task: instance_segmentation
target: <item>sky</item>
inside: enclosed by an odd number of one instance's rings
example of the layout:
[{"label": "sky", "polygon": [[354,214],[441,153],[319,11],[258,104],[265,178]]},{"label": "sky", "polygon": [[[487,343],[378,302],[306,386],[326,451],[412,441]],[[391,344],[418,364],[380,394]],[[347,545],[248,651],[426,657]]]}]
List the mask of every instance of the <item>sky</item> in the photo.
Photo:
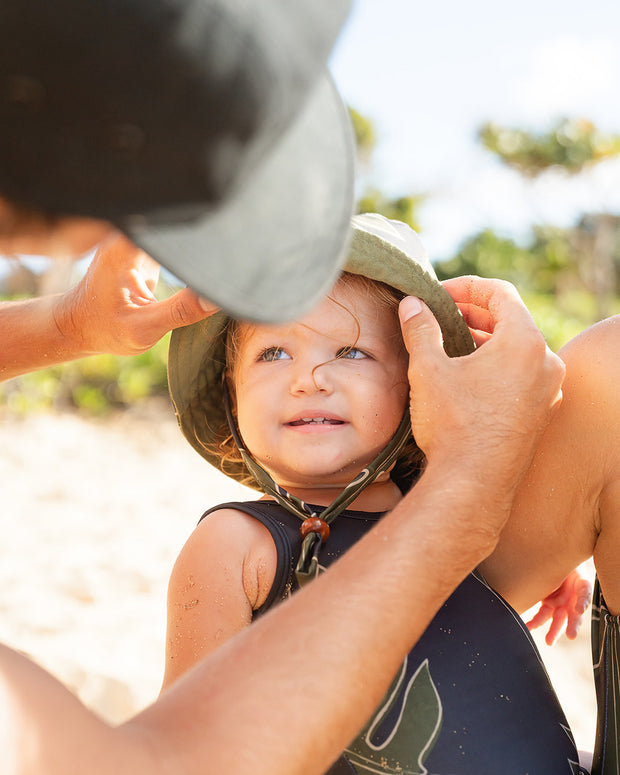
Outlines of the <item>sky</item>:
[{"label": "sky", "polygon": [[352,0],[352,9],[330,60],[330,70],[345,102],[373,121],[378,140],[365,181],[394,196],[424,193],[428,197],[419,212],[420,232],[432,260],[451,257],[463,240],[487,226],[524,242],[532,222],[569,226],[585,211],[603,210],[620,214],[620,162],[601,165],[585,178],[569,180],[547,175],[529,186],[481,148],[476,139],[477,129],[489,119],[504,125],[546,132],[559,117],[588,117],[604,132],[620,134],[620,0],[521,0],[517,3],[494,0]]},{"label": "sky", "polygon": [[489,0],[435,0],[423,4],[412,0],[354,0],[351,12],[332,55],[329,68],[345,102],[374,122],[378,141],[365,179],[393,196],[424,193],[428,197],[420,213],[420,233],[432,259],[451,256],[462,240],[486,226],[523,241],[534,221],[569,226],[582,212],[599,210],[620,213],[620,163],[606,163],[579,181],[550,175],[528,185],[481,148],[476,138],[477,130],[486,120],[543,133],[562,117],[587,117],[605,132],[620,134],[620,2],[616,0],[519,0],[518,4]]}]

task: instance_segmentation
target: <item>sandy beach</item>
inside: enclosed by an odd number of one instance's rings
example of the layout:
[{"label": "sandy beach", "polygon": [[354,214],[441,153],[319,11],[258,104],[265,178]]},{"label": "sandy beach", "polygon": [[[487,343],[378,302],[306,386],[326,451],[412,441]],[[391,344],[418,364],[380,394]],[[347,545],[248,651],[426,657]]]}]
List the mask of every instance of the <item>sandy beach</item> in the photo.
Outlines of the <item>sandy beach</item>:
[{"label": "sandy beach", "polygon": [[[156,698],[161,681],[165,635],[165,601],[167,581],[175,556],[205,509],[218,502],[247,497],[249,492],[211,469],[183,439],[168,405],[161,403],[149,404],[102,419],[86,419],[73,413],[32,415],[24,419],[0,418],[0,480],[2,488],[0,563],[0,640],[27,653],[79,694],[83,701],[111,722],[120,722]],[[590,663],[589,624],[585,625],[574,643],[563,637],[552,649],[544,644],[544,632],[534,634],[580,748],[591,749],[595,723],[595,705]]]}]

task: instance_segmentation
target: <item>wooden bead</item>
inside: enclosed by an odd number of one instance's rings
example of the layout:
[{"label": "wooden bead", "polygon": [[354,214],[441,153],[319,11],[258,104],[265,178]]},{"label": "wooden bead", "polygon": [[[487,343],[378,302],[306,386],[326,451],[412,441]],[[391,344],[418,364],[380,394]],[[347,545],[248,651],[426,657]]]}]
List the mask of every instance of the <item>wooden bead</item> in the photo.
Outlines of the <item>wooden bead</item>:
[{"label": "wooden bead", "polygon": [[327,522],[318,517],[309,517],[303,521],[300,527],[300,532],[303,539],[310,533],[313,532],[319,534],[323,542],[325,542],[329,536],[330,532],[330,528]]}]

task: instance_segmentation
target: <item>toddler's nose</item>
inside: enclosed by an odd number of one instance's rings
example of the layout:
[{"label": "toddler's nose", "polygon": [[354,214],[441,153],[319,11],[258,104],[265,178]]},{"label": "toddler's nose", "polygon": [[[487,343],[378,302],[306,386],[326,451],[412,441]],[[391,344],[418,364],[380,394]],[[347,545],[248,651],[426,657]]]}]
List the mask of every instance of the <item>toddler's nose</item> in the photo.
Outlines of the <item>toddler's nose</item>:
[{"label": "toddler's nose", "polygon": [[322,362],[318,363],[310,363],[300,364],[296,370],[291,383],[291,393],[296,394],[312,394],[318,392],[328,394],[333,393],[333,385],[330,375],[329,362]]}]

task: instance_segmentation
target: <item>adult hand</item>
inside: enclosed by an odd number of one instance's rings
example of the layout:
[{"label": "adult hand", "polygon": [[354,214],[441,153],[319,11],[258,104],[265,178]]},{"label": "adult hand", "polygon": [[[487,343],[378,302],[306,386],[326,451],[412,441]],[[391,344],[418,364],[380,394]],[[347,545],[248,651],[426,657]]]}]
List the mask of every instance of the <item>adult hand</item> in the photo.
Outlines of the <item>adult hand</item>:
[{"label": "adult hand", "polygon": [[184,289],[159,302],[154,295],[159,275],[159,265],[122,235],[115,235],[99,248],[84,277],[78,285],[59,298],[54,313],[55,322],[61,334],[68,340],[75,342],[75,351],[85,355],[104,352],[120,355],[136,355],[149,349],[169,330],[199,321],[216,311],[216,306],[201,299],[189,289]]},{"label": "adult hand", "polygon": [[481,528],[496,536],[508,516],[516,487],[529,465],[538,440],[561,396],[561,387],[565,371],[562,361],[550,351],[514,287],[502,281],[466,277],[446,282],[445,286],[461,310],[479,346],[475,352],[465,357],[448,358],[443,351],[439,326],[427,307],[417,299],[405,298],[400,308],[403,337],[410,356],[408,376],[410,381],[412,430],[418,444],[427,456],[428,465],[458,460],[459,481],[454,483],[454,488],[478,486],[481,496]]}]

